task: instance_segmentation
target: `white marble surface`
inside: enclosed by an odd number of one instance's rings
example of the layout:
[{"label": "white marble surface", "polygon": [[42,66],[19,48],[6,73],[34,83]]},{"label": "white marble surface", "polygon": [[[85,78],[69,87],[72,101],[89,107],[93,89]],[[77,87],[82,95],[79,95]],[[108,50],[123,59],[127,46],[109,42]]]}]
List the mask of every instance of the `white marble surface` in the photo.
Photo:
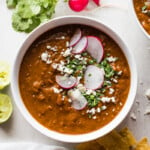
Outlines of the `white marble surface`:
[{"label": "white marble surface", "polygon": [[[66,2],[64,4],[63,0],[59,0],[54,17],[74,14],[78,15],[89,16],[93,18],[96,18],[102,21],[109,26],[119,34],[128,45],[131,51],[133,51],[137,65],[138,73],[139,78],[138,89],[134,105],[132,108],[131,112],[134,112],[137,118],[135,121],[130,118],[130,113],[125,119],[120,126],[121,127],[127,126],[132,130],[135,136],[139,139],[144,136],[148,136],[150,139],[150,129],[149,125],[150,119],[150,115],[144,115],[145,110],[147,105],[150,105],[150,101],[146,98],[144,94],[146,89],[150,88],[150,42],[142,32],[138,26],[135,20],[132,15],[131,11],[129,10],[128,1],[112,0],[107,0],[107,2],[113,4],[122,6],[119,8],[105,8],[97,9],[91,12],[86,11],[79,13],[72,12],[68,7]],[[0,125],[0,142],[18,142],[25,141],[43,143],[55,145],[63,145],[71,148],[72,144],[58,142],[51,139],[41,134],[30,126],[22,116],[18,110],[18,109],[14,103],[14,111],[12,116],[10,120],[4,124]],[[4,60],[9,62],[12,65],[19,47],[25,39],[27,35],[23,33],[18,33],[13,30],[11,26],[11,18],[12,10],[8,10],[5,3],[5,0],[0,0],[0,60]],[[4,91],[7,92],[11,95],[9,87]],[[138,100],[139,104],[136,102]]]}]

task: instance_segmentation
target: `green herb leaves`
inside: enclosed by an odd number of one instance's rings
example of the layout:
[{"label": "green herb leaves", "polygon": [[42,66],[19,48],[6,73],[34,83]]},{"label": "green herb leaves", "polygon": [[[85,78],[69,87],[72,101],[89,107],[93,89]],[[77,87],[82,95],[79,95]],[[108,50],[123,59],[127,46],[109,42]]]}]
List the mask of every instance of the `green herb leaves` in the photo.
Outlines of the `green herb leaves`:
[{"label": "green herb leaves", "polygon": [[104,69],[105,73],[105,77],[108,78],[110,78],[114,76],[115,74],[115,72],[111,66],[108,62],[107,59],[105,59],[99,64],[98,65],[99,67]]},{"label": "green herb leaves", "polygon": [[56,7],[57,0],[20,0],[22,1],[14,0],[7,0],[7,6],[10,8],[15,8],[12,18],[12,24],[13,28],[17,31],[25,32],[29,32],[33,30],[35,28],[40,24],[49,20],[52,16],[55,10],[55,5]]}]

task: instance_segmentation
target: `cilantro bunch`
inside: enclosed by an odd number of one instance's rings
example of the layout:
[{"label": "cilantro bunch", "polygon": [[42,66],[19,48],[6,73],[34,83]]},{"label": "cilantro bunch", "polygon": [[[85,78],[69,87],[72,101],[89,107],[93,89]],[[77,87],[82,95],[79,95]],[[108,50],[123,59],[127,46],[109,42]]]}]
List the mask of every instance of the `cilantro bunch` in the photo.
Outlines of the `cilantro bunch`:
[{"label": "cilantro bunch", "polygon": [[12,24],[13,28],[17,31],[25,32],[29,32],[31,31],[39,25],[44,22],[48,21],[52,16],[55,11],[55,7],[57,2],[57,0],[7,0],[7,6],[10,8],[15,8],[15,9],[12,16]]}]

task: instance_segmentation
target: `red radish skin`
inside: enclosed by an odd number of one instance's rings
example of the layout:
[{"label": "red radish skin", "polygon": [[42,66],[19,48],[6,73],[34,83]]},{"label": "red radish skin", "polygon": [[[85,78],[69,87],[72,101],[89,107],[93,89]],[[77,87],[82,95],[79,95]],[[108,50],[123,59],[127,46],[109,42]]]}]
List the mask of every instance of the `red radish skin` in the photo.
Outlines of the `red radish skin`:
[{"label": "red radish skin", "polygon": [[86,49],[87,51],[93,58],[97,60],[97,63],[100,63],[103,58],[104,54],[104,49],[102,44],[101,39],[95,36],[87,36],[88,41],[88,45]]},{"label": "red radish skin", "polygon": [[68,91],[68,95],[69,97],[72,101],[72,105],[71,105],[74,109],[79,110],[83,110],[87,105],[87,100],[86,99],[81,93],[78,89],[74,89],[76,90],[72,90]]},{"label": "red radish skin", "polygon": [[79,12],[83,10],[87,5],[89,1],[90,0],[69,0],[69,7],[74,11]]},{"label": "red radish skin", "polygon": [[89,65],[86,70],[84,76],[84,84],[87,89],[96,90],[102,87],[104,80],[104,70],[103,70],[98,67],[93,65]]},{"label": "red radish skin", "polygon": [[93,0],[97,6],[100,6],[100,0]]},{"label": "red radish skin", "polygon": [[81,38],[82,34],[81,29],[78,28],[75,32],[70,41],[70,47],[74,46],[78,43]]},{"label": "red radish skin", "polygon": [[76,78],[72,76],[70,77],[63,76],[59,75],[56,75],[56,81],[60,87],[62,87],[64,89],[70,89],[76,86],[77,80]]},{"label": "red radish skin", "polygon": [[88,45],[88,40],[86,36],[83,36],[79,41],[73,48],[72,53],[75,54],[80,54],[85,51]]}]

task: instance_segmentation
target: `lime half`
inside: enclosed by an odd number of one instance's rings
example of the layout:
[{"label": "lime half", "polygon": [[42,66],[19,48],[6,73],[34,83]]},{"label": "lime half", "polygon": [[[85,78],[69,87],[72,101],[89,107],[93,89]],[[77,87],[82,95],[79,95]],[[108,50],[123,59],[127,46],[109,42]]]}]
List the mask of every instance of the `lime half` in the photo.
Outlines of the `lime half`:
[{"label": "lime half", "polygon": [[0,124],[8,120],[12,113],[12,105],[11,100],[9,96],[5,94],[0,94]]},{"label": "lime half", "polygon": [[0,90],[1,90],[5,87],[10,83],[10,68],[9,64],[8,64],[5,62],[0,61]]}]

